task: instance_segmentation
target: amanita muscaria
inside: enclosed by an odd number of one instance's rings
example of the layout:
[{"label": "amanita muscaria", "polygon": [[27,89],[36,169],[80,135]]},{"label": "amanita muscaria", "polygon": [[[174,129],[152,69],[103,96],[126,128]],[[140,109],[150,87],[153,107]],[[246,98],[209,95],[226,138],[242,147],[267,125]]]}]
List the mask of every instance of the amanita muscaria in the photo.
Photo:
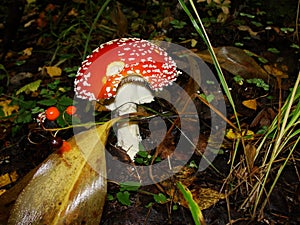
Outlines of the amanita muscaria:
[{"label": "amanita muscaria", "polygon": [[[148,41],[136,38],[123,38],[110,41],[101,45],[88,56],[79,69],[75,81],[75,93],[78,98],[93,100],[97,100],[115,98],[113,102],[107,106],[108,109],[116,111],[116,115],[125,115],[137,111],[137,104],[149,103],[155,99],[152,91],[162,90],[166,86],[171,85],[176,79],[180,72],[176,69],[176,64],[165,50]],[[117,136],[118,140],[118,146],[122,147],[132,159],[139,150],[139,145],[140,137],[138,125],[131,122],[127,122],[118,124]]]}]

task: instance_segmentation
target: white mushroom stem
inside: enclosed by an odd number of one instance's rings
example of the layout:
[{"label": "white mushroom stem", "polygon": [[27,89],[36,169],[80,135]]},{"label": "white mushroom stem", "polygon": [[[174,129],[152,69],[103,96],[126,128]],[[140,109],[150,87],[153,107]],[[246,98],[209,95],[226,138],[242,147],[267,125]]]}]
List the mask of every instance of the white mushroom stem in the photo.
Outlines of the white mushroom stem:
[{"label": "white mushroom stem", "polygon": [[[155,99],[151,91],[145,85],[145,83],[135,82],[131,82],[129,83],[125,83],[121,86],[119,88],[116,95],[114,102],[106,107],[111,110],[116,110],[116,116],[120,116],[128,114],[137,112],[137,104],[149,103]],[[141,140],[139,129],[138,125],[136,123],[128,121],[129,122],[122,122],[117,125],[117,138],[118,140],[117,145],[121,147],[125,150],[131,159],[133,160],[136,154],[139,150],[139,144]],[[143,80],[142,78],[136,78]]]}]

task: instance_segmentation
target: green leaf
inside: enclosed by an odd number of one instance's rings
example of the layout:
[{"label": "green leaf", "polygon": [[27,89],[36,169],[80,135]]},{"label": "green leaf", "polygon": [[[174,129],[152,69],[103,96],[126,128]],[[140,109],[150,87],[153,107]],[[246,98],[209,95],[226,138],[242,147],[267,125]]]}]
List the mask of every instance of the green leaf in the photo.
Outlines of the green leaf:
[{"label": "green leaf", "polygon": [[58,104],[65,106],[68,106],[73,105],[73,99],[64,95],[65,96],[63,96],[59,99]]},{"label": "green leaf", "polygon": [[255,19],[255,16],[250,14],[241,12],[240,15],[241,16],[253,19],[254,17]]},{"label": "green leaf", "polygon": [[111,201],[115,199],[114,198],[113,195],[109,194],[107,194],[107,200]]},{"label": "green leaf", "polygon": [[2,106],[0,106],[0,117],[4,117],[5,115],[2,109]]},{"label": "green leaf", "polygon": [[136,154],[139,156],[143,158],[147,158],[148,156],[148,152],[146,151],[140,151]]},{"label": "green leaf", "polygon": [[35,91],[39,88],[41,81],[42,80],[37,80],[35,81],[30,83],[26,85],[19,89],[16,93],[16,95],[20,95],[18,94],[25,92],[27,95],[29,92],[33,92]]},{"label": "green leaf", "polygon": [[58,80],[53,81],[53,82],[48,84],[47,86],[52,90],[53,90],[57,89],[58,85],[60,82],[60,80],[56,79]]},{"label": "green leaf", "polygon": [[268,48],[267,50],[272,53],[277,54],[281,52],[276,48]]},{"label": "green leaf", "polygon": [[36,105],[36,101],[31,100],[23,101],[25,100],[16,99],[16,101],[12,104],[17,104],[23,109],[31,109],[35,107]]},{"label": "green leaf", "polygon": [[162,193],[157,194],[153,195],[155,201],[160,204],[163,204],[167,202],[167,197]]},{"label": "green leaf", "polygon": [[196,225],[204,225],[205,223],[205,221],[202,213],[198,205],[194,200],[192,194],[189,189],[180,182],[177,182],[177,186],[181,193],[183,194],[184,198],[187,202],[192,215],[194,221]]},{"label": "green leaf", "polygon": [[294,43],[289,46],[296,49],[300,49],[299,45],[298,45]]},{"label": "green leaf", "polygon": [[55,99],[46,99],[44,100],[38,101],[39,104],[46,106],[51,106],[56,104],[57,102],[57,100]]},{"label": "green leaf", "polygon": [[131,202],[129,198],[130,195],[128,191],[124,191],[126,192],[118,192],[116,196],[117,196],[118,201],[122,204],[127,206],[131,205]]},{"label": "green leaf", "polygon": [[120,183],[120,191],[136,191],[140,188],[141,184],[138,182],[131,181],[127,181],[127,182]]}]

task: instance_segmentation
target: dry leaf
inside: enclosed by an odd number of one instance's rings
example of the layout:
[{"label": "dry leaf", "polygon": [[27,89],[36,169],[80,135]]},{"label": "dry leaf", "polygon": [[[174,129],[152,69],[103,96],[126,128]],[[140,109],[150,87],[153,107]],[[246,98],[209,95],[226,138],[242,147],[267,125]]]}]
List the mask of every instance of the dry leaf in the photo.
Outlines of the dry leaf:
[{"label": "dry leaf", "polygon": [[[217,203],[219,200],[224,199],[226,195],[210,188],[205,188],[198,186],[197,187],[190,190],[192,194],[194,201],[197,203],[201,210],[206,209]],[[172,200],[177,203],[187,208],[188,208],[188,204],[184,198],[181,193],[174,189],[169,189],[165,191],[169,196],[173,198]]]},{"label": "dry leaf", "polygon": [[238,134],[236,131],[235,133],[231,127],[230,130],[229,128],[226,134],[226,137],[231,140],[235,140],[239,137],[244,137],[244,139],[251,140],[255,139],[254,138],[254,134],[255,134],[253,131],[249,130],[242,130],[241,134]]},{"label": "dry leaf", "polygon": [[27,48],[23,50],[23,55],[30,56],[32,55],[32,52],[33,48],[31,47],[29,48]]},{"label": "dry leaf", "polygon": [[246,100],[241,103],[246,107],[250,109],[256,110],[257,108],[257,103],[256,99],[249,99],[251,100]]},{"label": "dry leaf", "polygon": [[45,67],[47,71],[47,73],[50,77],[54,77],[61,76],[62,72],[61,68],[54,66],[48,66],[50,67]]},{"label": "dry leaf", "polygon": [[[107,184],[106,177],[105,144],[110,127],[119,119],[114,119],[100,126],[78,134],[71,138],[68,142],[71,146],[71,150],[63,154],[57,152],[50,155],[40,166],[28,184],[19,196],[11,212],[8,224],[21,224],[25,225],[34,224],[99,224],[106,196],[106,188]],[[97,166],[96,170],[93,166]]]},{"label": "dry leaf", "polygon": [[[196,202],[199,205],[200,209],[204,209],[208,208],[216,203],[221,199],[225,199],[225,195],[214,190],[209,188],[205,188],[198,185],[193,185],[194,182],[196,178],[194,175],[195,171],[193,168],[188,167],[184,167],[183,169],[179,171],[176,175],[171,178],[161,182],[160,184],[164,187],[165,192],[171,197],[173,201],[179,203],[183,206],[187,208],[188,208],[188,205],[183,196],[177,189],[176,185],[175,184],[179,181],[185,186],[189,188],[193,196],[193,198]],[[175,167],[172,169],[176,170],[179,169]],[[193,186],[193,188],[190,187]]]},{"label": "dry leaf", "polygon": [[14,112],[18,112],[19,108],[19,106],[17,105],[9,105],[11,102],[11,100],[5,100],[0,102],[0,106],[3,112],[5,117],[9,116]]},{"label": "dry leaf", "polygon": [[3,175],[0,176],[0,188],[12,183],[13,182],[15,182],[17,180],[18,176],[17,172],[15,171],[14,171],[10,173],[7,173]]},{"label": "dry leaf", "polygon": [[[283,78],[288,78],[288,75],[280,69],[278,67],[277,69],[276,63],[274,66],[268,65],[264,65],[264,68],[268,73],[273,75],[274,76],[280,78],[278,77]],[[285,67],[284,69],[286,69]]]},{"label": "dry leaf", "polygon": [[251,170],[252,170],[254,164],[254,160],[256,155],[256,148],[255,146],[251,144],[247,144],[245,147],[245,153],[248,164]]},{"label": "dry leaf", "polygon": [[[259,66],[254,59],[249,56],[241,49],[235,47],[227,46],[229,47],[224,47],[214,48],[214,50],[221,67],[229,72],[234,75],[240,75],[243,79],[259,78],[263,80],[268,83],[275,82],[275,79],[269,75],[266,71]],[[197,55],[205,61],[212,64],[213,62],[209,52],[206,50],[204,51],[197,52]]]},{"label": "dry leaf", "polygon": [[243,25],[241,25],[237,27],[239,29],[237,30],[246,31],[248,32],[250,36],[254,37],[258,35],[259,32],[254,32],[249,26]]}]

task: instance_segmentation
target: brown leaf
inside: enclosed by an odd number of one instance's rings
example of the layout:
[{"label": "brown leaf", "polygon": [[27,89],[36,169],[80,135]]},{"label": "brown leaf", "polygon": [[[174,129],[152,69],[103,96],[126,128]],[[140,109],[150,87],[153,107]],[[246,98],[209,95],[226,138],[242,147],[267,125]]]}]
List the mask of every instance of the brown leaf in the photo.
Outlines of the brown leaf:
[{"label": "brown leaf", "polygon": [[239,27],[238,25],[238,30],[245,31],[247,31],[248,32],[250,36],[254,37],[258,35],[259,32],[255,32],[248,26],[244,25],[240,25]]},{"label": "brown leaf", "polygon": [[127,18],[124,14],[121,9],[121,5],[118,1],[115,5],[115,8],[111,15],[112,21],[113,23],[117,25],[118,31],[118,35],[122,37],[123,36],[128,33],[128,22]]},{"label": "brown leaf", "polygon": [[104,146],[107,138],[109,129],[117,119],[115,119],[95,128],[89,130],[76,135],[67,142],[71,145],[71,150],[63,154],[57,152],[50,155],[40,166],[29,183],[18,197],[10,216],[8,224],[99,224],[106,196],[106,173],[105,150]]},{"label": "brown leaf", "polygon": [[280,78],[278,77],[283,78],[288,78],[288,75],[282,70],[278,68],[276,64],[274,66],[270,65],[264,65],[264,68],[268,73],[273,75],[274,76]]},{"label": "brown leaf", "polygon": [[251,127],[255,127],[259,125],[260,127],[265,126],[269,126],[272,122],[276,116],[278,114],[271,108],[265,108],[261,110],[253,120],[250,126]]},{"label": "brown leaf", "polygon": [[[175,184],[179,181],[184,185],[189,188],[193,196],[193,198],[196,202],[199,205],[200,209],[204,209],[208,208],[216,203],[221,199],[225,199],[225,195],[217,191],[210,188],[202,187],[198,185],[193,185],[194,182],[196,178],[194,169],[189,167],[185,167],[174,176],[160,183],[164,188],[165,192],[171,197],[174,202],[179,203],[183,206],[187,208],[188,208],[188,205],[182,194],[178,191],[176,186]],[[177,168],[173,169],[177,170]],[[192,188],[190,187],[193,186]]]},{"label": "brown leaf", "polygon": [[245,146],[245,154],[247,162],[251,170],[252,170],[254,164],[254,160],[256,155],[256,147],[253,145],[249,143]]},{"label": "brown leaf", "polygon": [[[234,75],[239,75],[245,79],[255,78],[259,78],[263,79],[266,83],[274,82],[273,78],[269,76],[267,72],[258,65],[254,59],[249,56],[241,49],[234,47],[228,46],[223,47],[214,48],[215,53],[217,57],[221,67],[229,72]],[[208,51],[206,50],[197,53],[197,55],[205,61],[205,62],[212,63],[212,59]]]}]

